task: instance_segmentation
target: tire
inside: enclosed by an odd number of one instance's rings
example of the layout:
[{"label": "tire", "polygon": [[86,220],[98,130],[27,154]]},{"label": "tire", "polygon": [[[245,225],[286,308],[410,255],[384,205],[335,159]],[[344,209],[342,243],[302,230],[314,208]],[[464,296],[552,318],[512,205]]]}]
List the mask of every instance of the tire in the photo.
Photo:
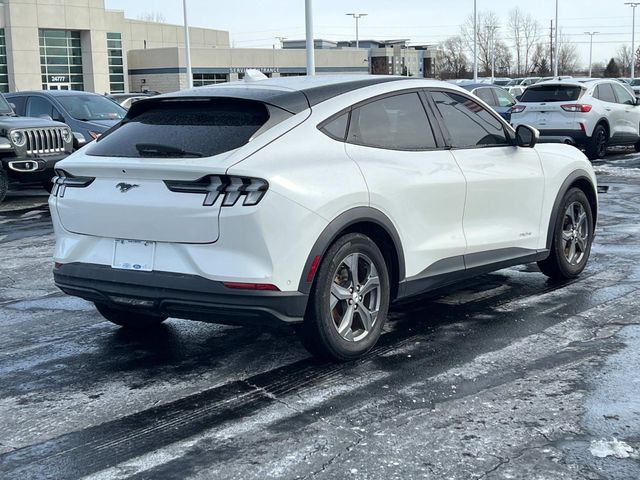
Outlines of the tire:
[{"label": "tire", "polygon": [[141,313],[134,311],[124,310],[113,308],[105,304],[95,302],[94,304],[99,313],[107,320],[113,323],[126,328],[136,329],[151,328],[157,326],[167,319],[167,317]]},{"label": "tire", "polygon": [[594,160],[601,159],[605,157],[608,144],[608,136],[607,131],[603,125],[597,125],[587,146],[586,151],[587,156],[590,160]]},{"label": "tire", "polygon": [[5,170],[0,166],[0,203],[5,199],[8,189],[9,181],[8,176]]},{"label": "tire", "polygon": [[[386,319],[390,300],[390,289],[388,268],[382,254],[376,244],[367,236],[356,233],[341,236],[326,252],[315,279],[304,321],[299,331],[303,344],[312,354],[327,359],[342,361],[357,359],[371,349],[379,338]],[[354,282],[354,270],[358,273]]]},{"label": "tire", "polygon": [[592,211],[588,200],[583,191],[577,188],[572,188],[565,194],[559,208],[554,228],[552,243],[549,257],[543,261],[539,261],[538,265],[542,273],[553,279],[560,280],[565,280],[577,277],[585,268],[589,257],[592,244],[594,228]]}]

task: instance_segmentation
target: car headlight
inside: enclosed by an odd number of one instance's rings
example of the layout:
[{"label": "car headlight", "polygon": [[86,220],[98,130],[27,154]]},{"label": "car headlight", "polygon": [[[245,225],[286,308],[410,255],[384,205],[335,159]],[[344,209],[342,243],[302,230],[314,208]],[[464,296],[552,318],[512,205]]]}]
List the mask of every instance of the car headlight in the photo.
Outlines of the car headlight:
[{"label": "car headlight", "polygon": [[63,129],[61,132],[62,138],[65,143],[70,143],[72,139],[72,135],[70,130],[68,129]]},{"label": "car headlight", "polygon": [[27,138],[24,132],[22,131],[17,130],[10,133],[10,138],[13,144],[17,147],[23,147],[26,143],[27,142]]}]

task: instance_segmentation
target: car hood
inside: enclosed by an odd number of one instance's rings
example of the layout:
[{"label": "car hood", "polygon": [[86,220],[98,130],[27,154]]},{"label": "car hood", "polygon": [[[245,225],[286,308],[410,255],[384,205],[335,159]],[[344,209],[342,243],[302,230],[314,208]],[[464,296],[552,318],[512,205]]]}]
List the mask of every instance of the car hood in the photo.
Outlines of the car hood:
[{"label": "car hood", "polygon": [[0,116],[0,129],[8,130],[18,128],[36,128],[59,127],[67,126],[63,123],[57,122],[41,118],[31,117],[5,116]]}]

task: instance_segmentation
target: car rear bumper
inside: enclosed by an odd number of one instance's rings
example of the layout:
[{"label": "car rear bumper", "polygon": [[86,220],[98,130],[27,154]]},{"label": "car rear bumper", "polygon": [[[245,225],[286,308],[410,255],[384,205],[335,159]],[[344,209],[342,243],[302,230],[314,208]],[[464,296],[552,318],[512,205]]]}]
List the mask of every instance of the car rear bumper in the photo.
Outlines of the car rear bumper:
[{"label": "car rear bumper", "polygon": [[3,167],[10,179],[23,183],[42,182],[50,181],[55,175],[54,170],[56,163],[67,157],[67,153],[58,155],[52,155],[44,157],[8,157],[0,159]]},{"label": "car rear bumper", "polygon": [[564,143],[581,146],[586,146],[590,139],[583,130],[564,129],[539,129],[540,135],[540,143]]},{"label": "car rear bumper", "polygon": [[104,303],[113,307],[152,313],[172,317],[216,323],[240,325],[264,325],[275,326],[302,322],[307,305],[308,295],[298,292],[229,290],[222,282],[209,280],[199,276],[167,272],[148,272],[121,270],[102,265],[79,263],[59,265],[54,271],[55,284],[65,293],[94,302]]}]

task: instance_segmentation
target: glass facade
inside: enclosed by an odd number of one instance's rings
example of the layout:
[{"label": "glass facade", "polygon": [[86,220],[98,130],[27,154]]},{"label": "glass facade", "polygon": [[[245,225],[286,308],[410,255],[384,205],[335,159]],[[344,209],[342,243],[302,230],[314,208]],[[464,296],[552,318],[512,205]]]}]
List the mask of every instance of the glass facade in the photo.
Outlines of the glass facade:
[{"label": "glass facade", "polygon": [[5,31],[2,27],[0,30],[0,92],[5,93],[9,92],[9,86],[7,64],[6,44],[5,35]]},{"label": "glass facade", "polygon": [[84,90],[81,43],[79,31],[39,29],[40,56],[42,83],[42,89]]},{"label": "glass facade", "polygon": [[121,33],[107,33],[108,63],[109,71],[110,93],[125,93],[125,82],[123,61],[122,38]]},{"label": "glass facade", "polygon": [[204,86],[209,85],[220,83],[228,82],[228,74],[224,74],[212,73],[213,74],[205,73],[193,73],[193,83],[194,87]]}]

